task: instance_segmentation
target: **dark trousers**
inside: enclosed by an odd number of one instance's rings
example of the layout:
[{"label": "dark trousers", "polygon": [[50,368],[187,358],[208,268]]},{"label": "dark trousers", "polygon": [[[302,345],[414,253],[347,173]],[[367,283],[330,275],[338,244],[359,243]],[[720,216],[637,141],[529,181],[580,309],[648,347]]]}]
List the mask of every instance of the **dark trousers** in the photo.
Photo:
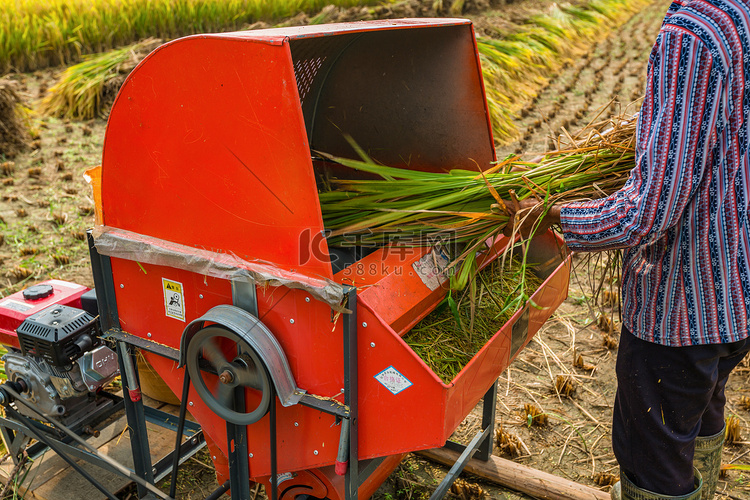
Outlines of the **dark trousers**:
[{"label": "dark trousers", "polygon": [[730,373],[750,349],[750,339],[728,344],[681,347],[668,347],[644,341],[636,337],[623,327],[619,347],[616,367],[618,386],[614,408],[612,437],[613,450],[623,472],[640,488],[666,495],[684,495],[694,490],[693,458],[696,436],[714,436],[724,428],[725,386]]}]

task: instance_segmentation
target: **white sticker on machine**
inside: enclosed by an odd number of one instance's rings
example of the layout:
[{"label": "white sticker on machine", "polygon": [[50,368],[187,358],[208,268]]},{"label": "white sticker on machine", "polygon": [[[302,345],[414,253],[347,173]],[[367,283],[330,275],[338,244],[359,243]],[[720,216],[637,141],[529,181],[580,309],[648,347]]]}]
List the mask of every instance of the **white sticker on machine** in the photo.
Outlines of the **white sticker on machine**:
[{"label": "white sticker on machine", "polygon": [[414,384],[392,366],[390,366],[373,377],[387,389],[395,395]]},{"label": "white sticker on machine", "polygon": [[285,473],[277,474],[277,485],[279,485],[284,482],[295,478],[297,475],[296,473],[288,472]]},{"label": "white sticker on machine", "polygon": [[449,262],[446,254],[441,250],[434,248],[430,252],[411,265],[424,284],[432,291],[434,291],[447,281],[448,277],[444,271]]},{"label": "white sticker on machine", "polygon": [[162,278],[166,316],[185,322],[184,296],[182,283]]},{"label": "white sticker on machine", "polygon": [[28,310],[33,308],[34,306],[30,304],[26,304],[12,299],[6,299],[0,303],[0,307],[1,307],[19,312],[24,312]]}]

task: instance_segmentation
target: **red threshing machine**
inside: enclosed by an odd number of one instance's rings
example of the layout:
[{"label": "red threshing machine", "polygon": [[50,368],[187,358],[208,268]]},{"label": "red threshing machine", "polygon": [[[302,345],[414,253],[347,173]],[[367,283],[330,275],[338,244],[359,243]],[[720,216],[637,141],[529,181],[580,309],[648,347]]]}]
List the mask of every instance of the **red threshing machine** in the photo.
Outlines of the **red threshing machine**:
[{"label": "red threshing machine", "polygon": [[[113,360],[104,338],[117,346],[125,393],[123,401],[133,434],[134,475],[151,482],[157,474],[152,469],[137,376],[132,351],[137,347],[182,402],[172,470],[178,466],[186,410],[200,423],[220,480],[235,498],[248,498],[253,481],[265,484],[271,498],[368,498],[407,452],[442,446],[468,413],[486,396],[484,427],[464,452],[463,461],[479,450],[486,458],[491,450],[497,378],[567,294],[569,263],[552,232],[536,239],[530,261],[547,263],[539,271],[547,279],[532,299],[539,307],[525,307],[503,326],[448,385],[442,382],[401,338],[439,303],[448,292],[435,249],[328,250],[318,197],[318,184],[327,176],[361,176],[316,158],[314,151],[355,158],[346,133],[382,164],[434,172],[491,164],[495,156],[475,39],[470,21],[455,19],[405,19],[192,36],[167,43],[150,54],[127,78],[112,109],[105,138],[98,211],[100,222],[90,239],[101,336],[75,337],[70,357],[47,362],[56,388],[62,386],[59,366],[79,365],[82,379],[108,380],[116,369],[93,371],[84,366],[85,353],[105,348],[95,359]],[[5,327],[3,339],[19,359],[42,355],[42,345],[15,337],[38,309],[24,305],[73,303],[58,281],[47,298],[10,297],[21,316]],[[34,392],[21,367],[11,374],[12,389],[0,394],[6,402]],[[479,262],[490,263],[509,242],[501,237],[483,253]],[[48,409],[66,416],[65,398],[61,390]]]}]

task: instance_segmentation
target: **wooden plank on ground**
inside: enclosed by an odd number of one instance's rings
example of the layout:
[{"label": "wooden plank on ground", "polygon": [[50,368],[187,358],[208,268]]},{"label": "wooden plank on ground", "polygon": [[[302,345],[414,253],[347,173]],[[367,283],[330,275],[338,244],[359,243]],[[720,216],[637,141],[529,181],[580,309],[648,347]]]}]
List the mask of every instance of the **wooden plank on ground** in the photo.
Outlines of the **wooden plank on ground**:
[{"label": "wooden plank on ground", "polygon": [[[72,468],[66,468],[43,485],[33,490],[34,496],[40,500],[71,500],[83,498],[92,500],[104,497],[99,491]],[[174,433],[154,424],[147,423],[151,456],[154,462],[173,450],[174,444]],[[120,439],[112,440],[100,447],[99,451],[129,468],[133,467],[132,454],[130,444],[129,433],[124,433]],[[121,476],[82,461],[79,461],[83,468],[96,477],[109,492],[116,492],[127,486],[132,481]]]},{"label": "wooden plank on ground", "polygon": [[[40,487],[51,478],[70,466],[65,461],[53,452],[49,451],[36,460],[30,469],[28,474],[21,489],[24,491],[33,490]],[[126,420],[122,418],[114,421],[100,430],[100,435],[97,437],[88,437],[87,442],[93,447],[98,448],[104,445],[110,441],[119,437],[126,428]],[[6,483],[11,472],[14,466],[10,459],[0,467],[0,481]]]},{"label": "wooden plank on ground", "polygon": [[[35,463],[26,479],[24,491],[28,500],[76,500],[83,498],[90,500],[105,498],[100,492],[62,459],[49,450],[44,456]],[[127,427],[126,418],[122,417],[104,428],[98,438],[90,438],[86,440],[104,454],[130,468],[133,464],[129,432],[123,432]],[[152,461],[157,461],[174,449],[175,432],[147,422]],[[129,484],[130,480],[84,461],[77,461],[83,468],[99,481],[110,492],[115,493]],[[14,466],[11,462],[0,467],[0,479],[7,482],[7,475]]]},{"label": "wooden plank on ground", "polygon": [[[169,405],[170,404],[165,404],[159,409],[163,412],[168,413],[178,418],[180,408],[179,406]],[[197,422],[197,421],[188,410],[186,413],[186,420],[192,422]]]},{"label": "wooden plank on ground", "polygon": [[[602,491],[549,474],[493,455],[488,462],[472,459],[468,462],[464,471],[478,476],[482,478],[543,500],[610,500],[610,494]],[[459,457],[459,453],[441,448],[416,452],[426,458],[451,467]]]}]

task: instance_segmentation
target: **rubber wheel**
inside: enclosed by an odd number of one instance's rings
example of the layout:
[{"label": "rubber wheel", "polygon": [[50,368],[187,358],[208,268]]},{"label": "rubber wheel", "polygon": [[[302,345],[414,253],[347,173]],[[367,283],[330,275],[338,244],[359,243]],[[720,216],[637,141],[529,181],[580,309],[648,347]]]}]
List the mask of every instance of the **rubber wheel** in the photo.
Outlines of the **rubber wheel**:
[{"label": "rubber wheel", "polygon": [[[226,421],[238,425],[249,425],[257,422],[269,411],[271,400],[271,381],[263,362],[250,345],[230,330],[219,325],[212,325],[197,332],[188,344],[187,355],[187,368],[195,389],[199,396],[214,413]],[[252,390],[261,394],[260,402],[254,410],[247,412],[244,408],[238,411],[235,404],[238,391]]]}]

